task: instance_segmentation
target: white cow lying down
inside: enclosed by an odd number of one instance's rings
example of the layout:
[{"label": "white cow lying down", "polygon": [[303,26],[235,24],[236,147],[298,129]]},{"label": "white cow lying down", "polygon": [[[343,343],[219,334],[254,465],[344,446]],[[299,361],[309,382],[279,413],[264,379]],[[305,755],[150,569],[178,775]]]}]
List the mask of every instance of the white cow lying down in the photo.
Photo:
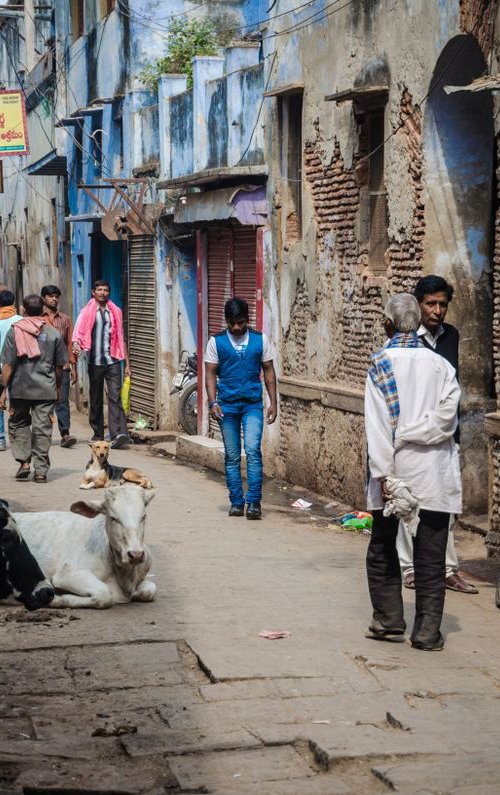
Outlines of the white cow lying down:
[{"label": "white cow lying down", "polygon": [[81,500],[73,504],[69,512],[13,513],[20,531],[43,572],[59,593],[53,599],[50,607],[93,608],[107,608],[114,604],[136,601],[153,601],[156,591],[156,584],[145,579],[151,564],[151,554],[144,542],[146,507],[155,494],[135,485],[127,484],[106,489],[96,500]]}]

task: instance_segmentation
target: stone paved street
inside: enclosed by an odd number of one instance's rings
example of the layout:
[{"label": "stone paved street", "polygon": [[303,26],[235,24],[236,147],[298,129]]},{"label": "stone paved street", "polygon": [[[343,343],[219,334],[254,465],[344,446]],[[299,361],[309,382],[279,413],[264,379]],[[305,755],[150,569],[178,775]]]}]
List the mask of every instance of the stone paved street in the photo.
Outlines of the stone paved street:
[{"label": "stone paved street", "polygon": [[[153,575],[159,591],[154,604],[133,604],[102,611],[46,611],[29,615],[22,609],[1,607],[0,792],[5,793],[194,793],[281,795],[369,795],[386,792],[497,795],[500,785],[500,675],[499,640],[500,612],[494,607],[493,585],[482,582],[476,598],[447,592],[444,627],[447,643],[443,653],[429,654],[415,651],[407,644],[382,644],[363,638],[370,614],[364,568],[367,536],[337,533],[269,506],[261,523],[228,518],[223,480],[168,459],[148,456],[146,448],[138,446],[112,453],[113,463],[140,467],[156,482],[156,499],[151,503],[146,536],[153,550]],[[82,495],[77,486],[88,455],[86,422],[79,419],[74,428],[81,441],[75,449],[63,450],[54,442],[49,485],[14,482],[15,467],[9,451],[0,454],[2,493],[16,510],[65,509]],[[257,636],[264,629],[290,630],[291,637],[270,642]],[[412,618],[412,593],[405,592],[408,620]]]}]

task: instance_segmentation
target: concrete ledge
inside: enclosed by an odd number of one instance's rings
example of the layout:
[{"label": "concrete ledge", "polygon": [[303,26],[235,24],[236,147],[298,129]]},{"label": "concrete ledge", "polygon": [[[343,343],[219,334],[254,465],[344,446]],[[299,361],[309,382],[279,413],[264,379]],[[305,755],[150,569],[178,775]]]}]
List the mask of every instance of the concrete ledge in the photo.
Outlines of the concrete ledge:
[{"label": "concrete ledge", "polygon": [[[188,462],[214,470],[222,474],[226,473],[224,461],[225,455],[223,442],[221,441],[198,435],[193,436],[185,435],[181,435],[177,437],[176,448],[176,456],[177,460]],[[242,450],[242,460],[241,464],[242,476],[246,479],[246,457]]]},{"label": "concrete ledge", "polygon": [[179,435],[179,431],[167,430],[152,430],[148,429],[144,430],[135,430],[133,427],[129,429],[129,436],[135,441],[140,443],[155,444],[161,442],[174,442]]},{"label": "concrete ledge", "polygon": [[284,376],[278,379],[278,388],[280,395],[300,399],[306,401],[319,401],[325,406],[347,412],[364,415],[364,391],[358,388],[354,388],[332,382],[316,382],[290,376]]}]

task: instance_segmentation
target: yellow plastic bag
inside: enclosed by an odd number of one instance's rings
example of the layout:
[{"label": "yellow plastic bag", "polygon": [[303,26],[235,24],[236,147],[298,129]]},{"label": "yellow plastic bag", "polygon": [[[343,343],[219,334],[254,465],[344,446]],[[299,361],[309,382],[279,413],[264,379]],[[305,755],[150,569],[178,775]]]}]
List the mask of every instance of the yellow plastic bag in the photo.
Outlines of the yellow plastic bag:
[{"label": "yellow plastic bag", "polygon": [[126,414],[129,412],[130,406],[130,387],[131,381],[130,376],[126,375],[124,378],[121,388],[120,396],[123,409]]}]

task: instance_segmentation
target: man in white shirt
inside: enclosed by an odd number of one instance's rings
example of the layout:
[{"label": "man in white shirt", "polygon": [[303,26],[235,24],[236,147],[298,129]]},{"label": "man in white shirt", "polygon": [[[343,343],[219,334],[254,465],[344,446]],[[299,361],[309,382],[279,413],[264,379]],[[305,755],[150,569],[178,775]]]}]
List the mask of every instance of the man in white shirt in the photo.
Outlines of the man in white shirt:
[{"label": "man in white shirt", "polygon": [[[453,298],[454,288],[443,277],[431,274],[420,279],[415,286],[414,294],[419,304],[421,315],[421,323],[417,332],[424,346],[444,357],[455,368],[457,379],[459,381],[459,332],[454,326],[445,322],[448,307]],[[477,594],[479,590],[460,574],[453,530],[454,519],[451,515],[446,554],[446,587],[451,590],[469,594]],[[397,541],[397,546],[403,577],[403,583],[406,588],[414,589],[414,576],[412,539],[402,523],[400,523]],[[454,435],[455,442],[459,444],[459,428],[458,425]]]},{"label": "man in white shirt", "polygon": [[445,556],[450,513],[461,513],[461,484],[457,447],[452,436],[456,429],[460,391],[453,367],[442,357],[424,347],[416,332],[420,324],[420,310],[417,300],[409,294],[391,296],[386,305],[384,325],[389,341],[383,349],[372,356],[372,365],[367,376],[365,398],[365,419],[369,462],[368,507],[373,513],[373,530],[367,554],[367,570],[373,617],[369,630],[370,637],[390,641],[403,635],[406,628],[401,590],[401,572],[396,547],[398,520],[396,515],[384,516],[383,511],[387,493],[387,479],[392,478],[405,484],[419,505],[419,519],[414,542],[416,610],[411,640],[413,648],[429,651],[442,649],[444,642],[440,629],[445,597]]}]

